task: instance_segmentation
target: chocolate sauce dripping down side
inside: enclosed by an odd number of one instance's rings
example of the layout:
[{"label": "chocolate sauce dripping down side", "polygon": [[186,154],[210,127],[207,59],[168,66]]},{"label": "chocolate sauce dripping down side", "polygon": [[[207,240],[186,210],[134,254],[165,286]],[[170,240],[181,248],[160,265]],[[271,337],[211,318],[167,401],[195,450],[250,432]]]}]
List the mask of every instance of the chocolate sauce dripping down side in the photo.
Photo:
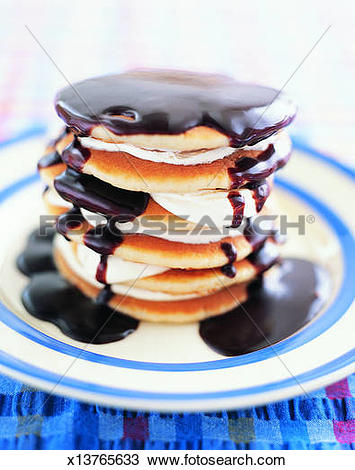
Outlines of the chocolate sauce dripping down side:
[{"label": "chocolate sauce dripping down side", "polygon": [[248,256],[247,259],[257,270],[259,275],[260,274],[267,270],[279,261],[279,252],[278,248],[276,244],[272,242],[267,240],[267,241],[263,243],[261,247],[260,247]]},{"label": "chocolate sauce dripping down side", "polygon": [[290,157],[290,153],[286,155],[283,153],[276,151],[274,145],[270,144],[263,152],[256,157],[240,157],[235,162],[235,166],[228,169],[228,173],[231,181],[231,189],[237,189],[248,183],[252,183],[263,180],[282,167],[287,163]]},{"label": "chocolate sauce dripping down side", "polygon": [[93,176],[80,173],[68,167],[67,170],[55,178],[54,183],[55,188],[62,198],[70,202],[74,205],[105,216],[115,216],[117,222],[126,222],[131,221],[144,212],[148,204],[150,196],[146,193],[126,190],[113,186]]},{"label": "chocolate sauce dripping down side", "polygon": [[222,315],[204,320],[200,324],[200,335],[207,345],[220,354],[227,356],[235,356],[252,352],[269,346],[291,336],[311,320],[321,309],[329,295],[329,286],[328,277],[324,271],[309,261],[289,258],[283,260],[276,278],[272,276],[265,276],[260,280],[254,282],[248,286],[248,300],[240,306]]},{"label": "chocolate sauce dripping down side", "polygon": [[269,236],[273,237],[275,231],[272,229],[267,231],[265,230],[261,230],[261,228],[257,226],[256,227],[255,218],[247,218],[243,230],[243,234],[246,239],[252,247],[253,251],[257,250],[265,241]]},{"label": "chocolate sauce dripping down side", "polygon": [[231,204],[233,211],[233,215],[231,227],[235,228],[239,227],[242,222],[243,218],[244,211],[245,205],[245,201],[243,195],[238,192],[234,191],[230,191],[228,195],[228,198]]},{"label": "chocolate sauce dripping down side", "polygon": [[[265,180],[255,181],[246,185],[241,189],[246,189],[251,190],[253,197],[255,201],[256,211],[260,212],[266,200],[269,196],[271,191],[269,183]],[[235,190],[230,190],[228,196],[229,200],[233,210],[233,217],[231,227],[236,228],[240,226],[243,220],[245,205],[245,201],[243,195],[239,191]]]},{"label": "chocolate sauce dripping down side", "polygon": [[38,170],[39,170],[63,163],[61,156],[58,151],[55,150],[57,144],[71,132],[70,128],[66,127],[65,127],[63,131],[59,134],[59,136],[54,139],[50,142],[48,146],[53,148],[55,149],[51,152],[43,156],[39,161],[37,165]]},{"label": "chocolate sauce dripping down side", "polygon": [[101,283],[103,284],[107,284],[106,280],[106,276],[107,266],[108,255],[101,255],[99,264],[98,264],[96,272],[96,280]]},{"label": "chocolate sauce dripping down side", "polygon": [[[279,261],[279,251],[276,244],[270,241],[266,241],[255,251],[248,256],[247,259],[256,269],[259,274],[265,271],[271,267],[277,262]],[[236,267],[229,263],[221,267],[221,272],[225,275],[229,277],[235,277],[236,273]]]},{"label": "chocolate sauce dripping down side", "polygon": [[112,298],[114,294],[111,289],[111,286],[109,285],[105,285],[105,287],[101,290],[96,299],[95,302],[101,304],[107,305]]},{"label": "chocolate sauce dripping down side", "polygon": [[92,229],[86,232],[84,236],[84,243],[87,247],[100,254],[106,256],[114,253],[115,249],[123,242],[124,236],[122,232],[114,225],[114,219],[109,219],[107,223],[103,225],[99,225]]},{"label": "chocolate sauce dripping down side", "polygon": [[[123,234],[115,224],[116,220],[115,217],[108,217],[106,224],[100,224],[93,228],[86,231],[83,235],[83,241],[86,246],[101,255],[111,255],[119,245],[123,242],[124,236]],[[80,208],[74,207],[58,217],[56,224],[57,231],[70,241],[69,232],[73,230],[77,230],[86,220],[81,213]]]},{"label": "chocolate sauce dripping down side", "polygon": [[116,222],[123,223],[134,220],[146,210],[150,197],[148,193],[131,191],[117,188],[90,175],[82,174],[71,168],[69,168],[56,178],[53,185],[62,198],[74,204],[74,208],[58,218],[57,228],[60,233],[67,237],[68,231],[78,228],[85,220],[81,213],[79,208],[83,208],[106,217],[108,223],[99,225],[84,234],[84,244],[102,255],[112,254],[115,249],[123,240],[123,234],[117,227]]},{"label": "chocolate sauce dripping down side", "polygon": [[116,135],[139,134],[179,134],[197,126],[205,126],[218,130],[229,138],[231,146],[240,147],[257,143],[289,124],[295,116],[295,106],[288,97],[276,90],[252,84],[240,83],[231,78],[219,75],[163,70],[137,70],[122,74],[97,77],[79,82],[72,87],[66,87],[57,94],[55,104],[58,115],[78,134],[88,136],[95,126],[103,125]]},{"label": "chocolate sauce dripping down side", "polygon": [[224,242],[220,245],[222,250],[226,256],[228,260],[228,263],[224,265],[220,268],[222,273],[228,277],[232,278],[236,276],[236,269],[233,263],[236,261],[237,257],[237,251],[234,245],[230,243],[226,242]]},{"label": "chocolate sauce dripping down side", "polygon": [[69,167],[74,169],[78,171],[81,171],[85,165],[85,164],[89,159],[91,154],[89,149],[81,145],[81,144],[76,135],[73,140],[63,151],[61,157],[64,163],[66,163]]},{"label": "chocolate sauce dripping down side", "polygon": [[245,188],[250,190],[252,191],[253,199],[255,200],[256,210],[258,212],[260,212],[264,205],[271,192],[270,184],[269,184],[267,180],[260,180],[262,181],[251,182],[244,186]]},{"label": "chocolate sauce dripping down side", "polygon": [[87,222],[81,213],[80,208],[74,207],[58,217],[56,224],[56,228],[59,233],[63,235],[68,240],[68,232],[73,230],[77,230],[83,223]]},{"label": "chocolate sauce dripping down side", "polygon": [[46,235],[42,235],[37,231],[31,234],[24,252],[18,257],[17,264],[20,270],[30,277],[30,282],[25,288],[22,295],[22,301],[27,311],[35,317],[52,323],[58,326],[64,334],[78,341],[88,343],[101,344],[121,340],[137,329],[139,322],[132,318],[111,308],[107,304],[113,295],[108,285],[100,293],[95,301],[85,296],[74,286],[65,280],[56,270],[52,255],[52,240],[56,230],[48,230]]}]

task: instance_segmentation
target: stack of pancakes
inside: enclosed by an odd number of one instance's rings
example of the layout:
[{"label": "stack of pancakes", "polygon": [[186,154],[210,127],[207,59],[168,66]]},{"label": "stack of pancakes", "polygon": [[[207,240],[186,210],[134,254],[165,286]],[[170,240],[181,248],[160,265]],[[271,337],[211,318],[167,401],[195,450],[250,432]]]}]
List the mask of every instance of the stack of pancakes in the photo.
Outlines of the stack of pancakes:
[{"label": "stack of pancakes", "polygon": [[41,177],[46,184],[43,199],[48,212],[57,217],[57,235],[54,242],[54,256],[59,272],[86,295],[104,301],[117,310],[144,321],[190,322],[225,313],[247,299],[248,285],[278,261],[278,253],[275,232],[267,216],[272,212],[269,196],[272,189],[274,172],[287,162],[291,149],[289,138],[283,129],[295,116],[294,105],[283,95],[269,88],[242,84],[224,76],[171,71],[152,71],[132,72],[86,80],[59,92],[56,99],[56,110],[67,126],[56,140],[51,142],[38,165]]}]

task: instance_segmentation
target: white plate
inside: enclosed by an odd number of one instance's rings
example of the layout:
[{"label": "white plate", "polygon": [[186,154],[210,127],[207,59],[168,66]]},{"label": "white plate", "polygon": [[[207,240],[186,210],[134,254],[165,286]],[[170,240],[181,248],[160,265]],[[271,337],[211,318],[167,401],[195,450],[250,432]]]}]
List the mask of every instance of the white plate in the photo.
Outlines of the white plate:
[{"label": "white plate", "polygon": [[273,346],[243,356],[226,358],[209,349],[198,335],[198,325],[156,325],[142,322],[136,332],[122,341],[110,344],[86,346],[63,335],[55,325],[35,319],[26,312],[20,301],[20,293],[27,280],[15,268],[14,259],[21,250],[29,231],[39,224],[41,184],[34,172],[35,164],[42,152],[43,139],[36,138],[0,149],[2,168],[0,179],[0,210],[2,225],[0,233],[1,258],[0,351],[0,371],[30,384],[54,393],[67,395],[83,400],[130,408],[177,411],[186,410],[211,410],[252,406],[310,392],[354,372],[354,346],[355,312],[351,306],[355,282],[355,250],[351,230],[354,212],[350,199],[353,189],[353,173],[348,169],[315,152],[311,153],[299,147],[286,169],[279,173],[276,190],[281,197],[281,211],[289,214],[290,220],[295,220],[299,214],[306,216],[306,236],[297,236],[289,229],[289,241],[285,248],[285,253],[314,260],[326,266],[331,274],[333,289],[327,305],[313,321],[297,333]]}]

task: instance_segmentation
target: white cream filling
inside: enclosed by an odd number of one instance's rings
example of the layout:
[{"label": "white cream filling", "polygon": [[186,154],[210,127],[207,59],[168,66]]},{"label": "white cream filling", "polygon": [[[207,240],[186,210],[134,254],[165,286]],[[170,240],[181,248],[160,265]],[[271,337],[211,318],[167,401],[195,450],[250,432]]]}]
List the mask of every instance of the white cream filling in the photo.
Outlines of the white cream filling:
[{"label": "white cream filling", "polygon": [[[78,260],[75,256],[72,249],[71,243],[58,234],[55,238],[54,243],[55,248],[58,249],[71,270],[90,284],[102,290],[103,285],[96,280],[95,276],[90,276],[86,269]],[[156,301],[169,301],[187,299],[201,296],[199,294],[183,295],[172,295],[161,292],[155,292],[143,289],[128,286],[117,283],[113,283],[111,287],[112,292],[120,295],[124,295],[140,299]],[[143,271],[141,275],[146,274]]]},{"label": "white cream filling", "polygon": [[[137,279],[139,277],[149,277],[163,272],[169,269],[169,268],[158,266],[132,262],[124,260],[118,256],[110,255],[107,257],[106,268],[106,282],[109,284],[124,282]],[[97,269],[100,262],[100,255],[83,244],[78,244],[77,249],[77,254],[78,260],[85,269],[90,278],[95,278]]]},{"label": "white cream filling", "polygon": [[[138,147],[131,144],[111,142],[106,142],[90,137],[80,137],[80,142],[83,146],[92,149],[113,152],[124,152],[141,159],[159,163],[165,163],[177,165],[189,165],[206,164],[211,163],[217,160],[222,159],[240,149],[229,147],[221,147],[209,150],[203,150],[187,152],[161,150]],[[242,149],[263,151],[272,143],[276,140],[274,135],[252,146],[246,146]]]},{"label": "white cream filling", "polygon": [[[154,193],[150,195],[157,203],[168,211],[196,224],[200,223],[203,217],[207,217],[218,227],[230,226],[233,218],[233,208],[228,196],[230,191],[218,190],[202,190],[197,192],[181,194],[177,193]],[[254,199],[252,190],[248,189],[239,189],[238,191],[244,200],[245,205],[242,214],[245,217],[249,218],[257,215],[257,201]]]},{"label": "white cream filling", "polygon": [[[149,229],[142,221],[141,218],[137,218],[133,222],[121,223],[116,223],[117,228],[124,233],[139,233],[163,239],[170,241],[191,244],[206,244],[219,241],[229,236],[236,236],[241,234],[238,228],[222,227],[224,228],[217,227],[217,228],[210,224],[203,227],[198,225],[188,229],[189,223],[184,224],[182,219],[181,223],[183,223],[182,227],[171,227],[164,230],[159,228],[159,221],[156,222],[156,229],[154,229],[150,223]],[[106,223],[105,217],[95,213],[83,209],[80,210],[85,219],[94,227]]]}]

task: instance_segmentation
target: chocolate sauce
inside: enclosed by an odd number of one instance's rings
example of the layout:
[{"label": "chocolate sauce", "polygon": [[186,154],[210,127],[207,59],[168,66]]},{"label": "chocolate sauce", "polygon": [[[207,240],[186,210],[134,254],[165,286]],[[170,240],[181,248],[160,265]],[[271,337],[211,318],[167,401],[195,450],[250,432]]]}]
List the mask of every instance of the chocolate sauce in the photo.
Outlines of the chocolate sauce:
[{"label": "chocolate sauce", "polygon": [[266,200],[269,197],[271,190],[270,186],[267,180],[260,180],[262,181],[251,182],[246,185],[245,188],[251,190],[252,192],[253,197],[255,201],[256,209],[257,212],[260,212],[263,207]]},{"label": "chocolate sauce", "polygon": [[134,331],[138,326],[138,321],[107,306],[108,302],[113,295],[108,285],[100,293],[96,301],[85,296],[74,286],[65,280],[56,270],[52,254],[52,241],[55,229],[47,230],[46,235],[41,235],[39,231],[33,232],[29,238],[25,251],[17,258],[17,265],[22,272],[30,277],[30,282],[25,288],[22,295],[22,301],[27,311],[35,317],[52,323],[58,326],[63,333],[74,339],[85,343],[90,342],[96,344],[106,343],[121,340]]},{"label": "chocolate sauce", "polygon": [[228,263],[220,268],[222,273],[228,277],[232,278],[236,276],[236,269],[233,263],[236,261],[237,256],[237,252],[235,246],[230,243],[224,242],[220,245],[222,250],[226,256],[228,260]]},{"label": "chocolate sauce", "polygon": [[63,89],[57,94],[55,102],[57,113],[74,132],[88,137],[94,127],[101,124],[117,135],[128,134],[179,134],[197,126],[206,126],[218,130],[229,138],[231,146],[240,147],[257,143],[290,123],[295,115],[295,106],[285,95],[277,90],[252,84],[240,83],[229,77],[220,75],[186,72],[174,70],[134,70],[123,74],[103,76],[85,80]]},{"label": "chocolate sauce", "polygon": [[[264,179],[265,180],[256,181],[243,186],[243,189],[247,189],[251,190],[253,197],[255,201],[256,211],[260,212],[266,200],[270,194],[270,186],[268,182]],[[240,226],[243,220],[245,205],[245,201],[243,196],[240,192],[235,190],[231,190],[228,195],[229,200],[233,209],[233,215],[231,227],[236,228]]]},{"label": "chocolate sauce", "polygon": [[55,178],[54,183],[55,188],[62,198],[70,202],[74,205],[105,216],[115,216],[118,222],[127,222],[132,220],[144,212],[149,202],[149,194],[142,192],[138,192],[126,190],[113,186],[91,175],[82,174],[71,168],[67,168],[64,172]]},{"label": "chocolate sauce", "polygon": [[272,229],[268,231],[264,230],[261,230],[261,228],[256,226],[256,218],[249,218],[245,220],[245,225],[243,229],[243,234],[247,241],[249,242],[253,249],[253,251],[257,250],[265,241],[269,237],[273,237],[276,232]]},{"label": "chocolate sauce", "polygon": [[256,250],[250,254],[247,258],[250,263],[257,269],[259,275],[279,261],[279,252],[278,248],[276,244],[270,241],[266,241]]},{"label": "chocolate sauce", "polygon": [[111,286],[109,285],[105,285],[105,286],[99,293],[95,301],[96,303],[100,303],[105,305],[109,303],[114,294],[111,289]]},{"label": "chocolate sauce", "polygon": [[[256,269],[259,274],[267,270],[279,260],[279,251],[275,243],[266,241],[257,249],[248,256],[247,259]],[[236,268],[233,264],[233,262],[231,262],[221,267],[221,272],[228,277],[234,278],[237,272]],[[229,245],[227,242],[223,245]]]},{"label": "chocolate sauce", "polygon": [[75,136],[73,140],[63,151],[61,157],[64,163],[66,163],[70,167],[78,171],[81,171],[90,157],[90,151],[87,147],[82,146],[78,138]]},{"label": "chocolate sauce", "polygon": [[233,209],[233,215],[231,227],[235,228],[239,227],[242,222],[243,218],[245,205],[245,201],[243,195],[238,192],[234,191],[230,191],[228,195],[228,198],[230,202]]},{"label": "chocolate sauce", "polygon": [[276,276],[267,276],[249,285],[248,290],[248,300],[238,307],[222,315],[207,319],[201,322],[199,331],[202,338],[214,351],[226,356],[234,356],[248,353],[261,349],[278,342],[292,335],[310,321],[320,310],[325,303],[328,292],[328,277],[324,271],[309,261],[289,258],[283,260],[278,271],[275,271]]},{"label": "chocolate sauce", "polygon": [[108,255],[101,255],[99,264],[98,264],[96,272],[96,280],[101,283],[103,284],[107,284],[106,279],[107,263]]},{"label": "chocolate sauce", "polygon": [[122,243],[124,236],[120,230],[113,224],[114,219],[110,219],[107,224],[103,225],[99,225],[91,229],[85,233],[84,238],[84,244],[91,249],[96,252],[102,255],[108,255],[113,254],[116,248]]},{"label": "chocolate sauce", "polygon": [[50,271],[55,269],[52,253],[52,243],[55,233],[54,228],[47,227],[44,232],[44,228],[38,229],[32,232],[28,238],[25,250],[21,253],[17,259],[17,266],[20,271],[27,276],[29,276],[41,270]]},{"label": "chocolate sauce", "polygon": [[76,340],[87,343],[100,344],[121,340],[137,329],[139,322],[132,318],[119,312],[100,302],[96,302],[85,296],[74,286],[67,281],[56,271],[45,271],[34,274],[22,295],[22,301],[27,311],[37,318],[53,323],[59,327],[63,333]]},{"label": "chocolate sauce", "polygon": [[81,225],[85,223],[85,219],[81,213],[80,208],[74,207],[58,217],[56,224],[56,230],[66,238],[69,232],[73,230],[77,230]]},{"label": "chocolate sauce", "polygon": [[237,189],[248,183],[251,183],[263,180],[282,167],[287,163],[290,157],[290,154],[286,154],[276,151],[274,145],[270,144],[263,152],[256,157],[241,157],[236,160],[234,167],[228,168],[228,172],[231,182],[231,189]]},{"label": "chocolate sauce", "polygon": [[53,166],[63,163],[63,162],[60,155],[57,151],[54,151],[50,153],[43,156],[38,162],[37,166],[38,170],[39,170]]}]

